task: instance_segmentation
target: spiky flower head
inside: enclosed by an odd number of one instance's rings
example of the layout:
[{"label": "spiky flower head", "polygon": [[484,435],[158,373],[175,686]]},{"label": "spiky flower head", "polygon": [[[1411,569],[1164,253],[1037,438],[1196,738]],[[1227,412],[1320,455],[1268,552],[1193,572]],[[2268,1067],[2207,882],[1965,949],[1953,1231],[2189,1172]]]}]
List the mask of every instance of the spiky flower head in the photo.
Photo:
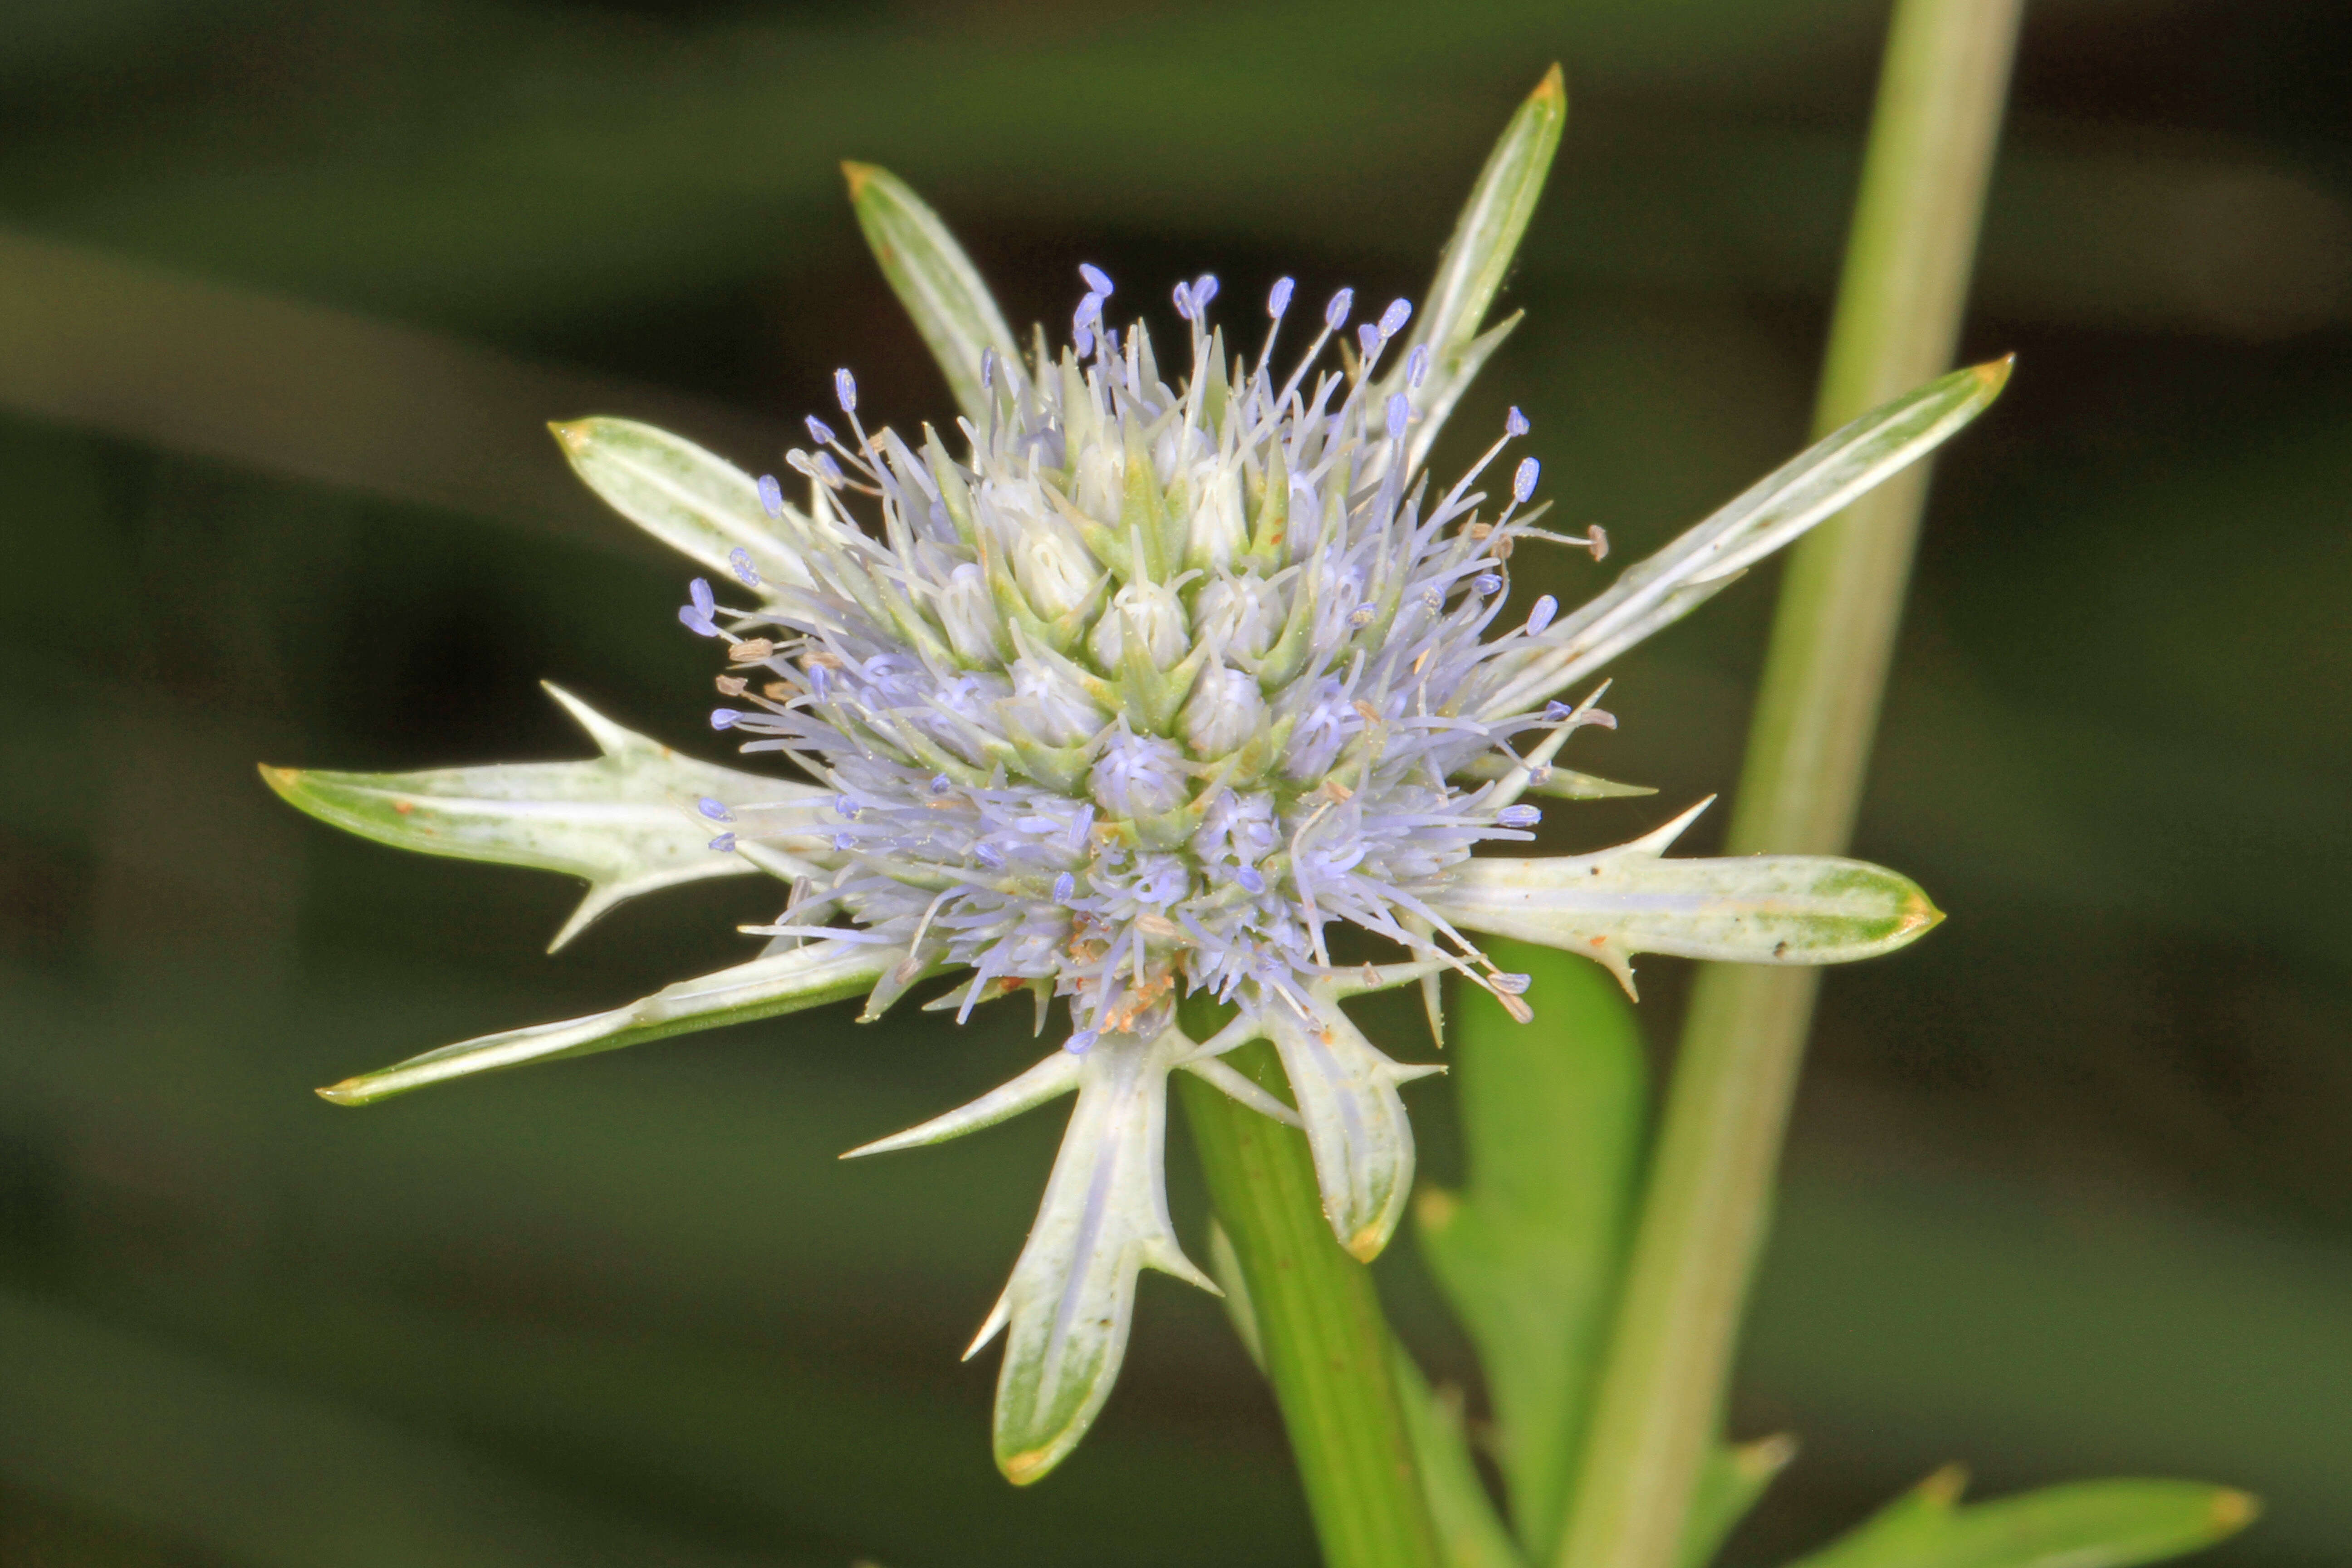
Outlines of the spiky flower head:
[{"label": "spiky flower head", "polygon": [[[707,563],[679,618],[725,648],[714,729],[799,769],[803,783],[688,763],[565,700],[605,750],[597,763],[381,777],[271,772],[271,782],[307,810],[394,843],[577,871],[595,887],[571,927],[646,887],[735,872],[769,873],[791,888],[761,957],[604,1015],[463,1043],[321,1092],[354,1104],[446,1079],[864,994],[870,1019],[929,974],[957,977],[929,1006],[956,1012],[1027,991],[1042,1033],[1062,998],[1067,1021],[1035,1068],[971,1105],[855,1153],[939,1142],[1075,1090],[1078,1100],[1030,1238],[974,1349],[1009,1328],[996,1415],[998,1460],[1016,1481],[1042,1476],[1078,1440],[1107,1396],[1125,1345],[1137,1269],[1149,1265],[1214,1289],[1177,1245],[1160,1170],[1168,1074],[1183,1068],[1307,1134],[1334,1235],[1363,1259],[1386,1245],[1411,1190],[1414,1146],[1399,1085],[1440,1068],[1394,1060],[1354,1026],[1341,1000],[1402,984],[1455,973],[1528,1018],[1527,984],[1481,952],[1480,932],[1535,940],[1606,963],[1629,987],[1634,952],[1813,964],[1886,952],[1938,918],[1916,887],[1879,867],[1818,858],[1666,860],[1662,853],[1697,808],[1636,842],[1585,858],[1472,857],[1478,845],[1528,842],[1543,798],[1630,793],[1553,763],[1575,730],[1614,721],[1580,685],[1604,662],[1966,424],[1999,390],[2000,367],[1957,373],[1832,435],[1572,613],[1512,594],[1513,559],[1529,548],[1605,552],[1604,537],[1545,529],[1528,422],[1517,411],[1465,471],[1441,482],[1423,462],[1465,384],[1517,319],[1477,332],[1558,139],[1556,78],[1524,107],[1485,170],[1425,303],[1362,308],[1346,289],[1311,306],[1288,280],[1230,313],[1213,275],[1176,284],[1170,362],[1100,268],[1085,265],[1066,344],[1018,347],[969,263],[929,209],[886,173],[851,166],[857,213],[962,404],[954,429],[906,437],[863,416],[851,371],[786,461],[797,496],[652,427],[602,418],[556,427],[578,472],[625,515]],[[1220,1059],[1258,1038],[1280,1054],[1287,1103]],[[1331,936],[1349,925],[1390,950],[1390,963],[1335,962]],[[1175,1020],[1182,997],[1213,998],[1224,1023],[1196,1038]]]}]

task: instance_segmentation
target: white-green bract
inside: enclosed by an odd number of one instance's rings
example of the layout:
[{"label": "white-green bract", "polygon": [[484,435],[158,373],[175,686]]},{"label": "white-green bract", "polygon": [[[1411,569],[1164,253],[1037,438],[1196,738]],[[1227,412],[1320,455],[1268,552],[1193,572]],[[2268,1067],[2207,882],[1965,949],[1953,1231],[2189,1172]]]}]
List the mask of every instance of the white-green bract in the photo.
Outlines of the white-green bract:
[{"label": "white-green bract", "polygon": [[[1066,999],[1068,1030],[1033,1068],[980,1100],[855,1153],[938,1142],[1075,1091],[1077,1100],[1034,1229],[974,1350],[1005,1330],[995,1451],[1016,1482],[1044,1475],[1085,1433],[1114,1381],[1143,1266],[1215,1289],[1178,1247],[1161,1178],[1168,1074],[1185,1069],[1307,1135],[1333,1232],[1360,1258],[1382,1249],[1411,1192],[1414,1146],[1399,1085],[1440,1068],[1392,1060],[1340,1007],[1352,994],[1419,982],[1453,971],[1527,1017],[1526,977],[1501,973],[1478,948],[1480,932],[1545,942],[1603,962],[1628,982],[1635,952],[1791,964],[1843,962],[1901,946],[1939,918],[1913,883],[1879,867],[1823,858],[1663,858],[1696,807],[1639,841],[1588,857],[1472,857],[1475,846],[1527,840],[1539,813],[1525,797],[1625,793],[1551,763],[1575,728],[1611,721],[1579,687],[1597,668],[1959,429],[1997,395],[2006,367],[1958,371],[1829,437],[1571,613],[1511,603],[1513,549],[1589,547],[1540,529],[1520,415],[1458,479],[1433,480],[1422,461],[1465,385],[1514,322],[1478,331],[1549,162],[1565,105],[1555,76],[1524,106],[1485,170],[1424,302],[1358,312],[1347,290],[1308,308],[1286,279],[1223,326],[1213,277],[1178,285],[1172,370],[1091,266],[1066,347],[1018,346],[969,263],[931,212],[881,170],[851,166],[852,197],[879,258],[940,359],[963,411],[951,434],[868,428],[848,371],[837,377],[838,427],[810,418],[811,448],[788,454],[806,503],[661,430],[601,418],[555,427],[573,467],[616,510],[707,566],[680,618],[725,647],[718,730],[798,769],[803,783],[688,762],[558,694],[601,745],[597,761],[377,776],[266,770],[289,799],[331,822],[407,847],[570,870],[593,885],[564,936],[635,892],[700,878],[765,872],[791,888],[761,956],[603,1015],[461,1043],[321,1092],[357,1104],[440,1080],[865,995],[870,1019],[929,973],[959,976],[935,1009],[1029,992],[1042,1032],[1054,997]],[[1220,1059],[1259,1038],[1280,1053],[1288,1103]],[[1393,949],[1391,963],[1334,963],[1330,927],[1355,925]],[[1203,1040],[1177,1026],[1179,997],[1207,993],[1233,1020]]]}]

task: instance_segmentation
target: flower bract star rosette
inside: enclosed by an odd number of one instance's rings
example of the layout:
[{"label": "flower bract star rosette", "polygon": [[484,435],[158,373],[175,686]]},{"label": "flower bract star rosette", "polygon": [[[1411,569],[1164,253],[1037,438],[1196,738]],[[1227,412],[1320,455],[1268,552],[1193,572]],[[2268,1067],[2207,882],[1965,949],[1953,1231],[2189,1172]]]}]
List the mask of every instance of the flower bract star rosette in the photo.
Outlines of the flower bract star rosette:
[{"label": "flower bract star rosette", "polygon": [[[334,824],[402,847],[579,874],[593,889],[557,942],[633,894],[690,879],[765,874],[788,887],[760,956],[606,1013],[456,1044],[321,1091],[352,1105],[487,1070],[580,1055],[863,994],[870,1020],[932,973],[956,979],[929,1007],[955,1013],[1026,992],[1042,1031],[1058,997],[1069,1025],[1036,1066],[979,1100],[856,1153],[938,1142],[1072,1093],[1076,1104],[1034,1228],[976,1345],[1006,1336],[994,1425],[998,1462],[1016,1482],[1044,1475],[1086,1432],[1116,1377],[1143,1267],[1215,1289],[1181,1251],[1167,1214],[1162,1167],[1169,1074],[1185,1070],[1307,1134],[1333,1233],[1360,1259],[1382,1250],[1411,1192],[1414,1140],[1400,1087],[1438,1068],[1396,1060],[1350,1022],[1349,995],[1417,983],[1451,972],[1528,1017],[1526,977],[1500,972],[1478,946],[1483,932],[1548,943],[1603,963],[1630,985],[1634,954],[1818,965],[1888,952],[1939,918],[1916,885],[1880,867],[1830,858],[1668,858],[1666,849],[1697,807],[1636,842],[1583,857],[1518,857],[1545,800],[1630,793],[1554,763],[1577,728],[1603,722],[1593,672],[1969,423],[2000,391],[2006,365],[1961,370],[1876,410],[1811,447],[1574,611],[1507,605],[1516,551],[1606,549],[1603,538],[1548,531],[1519,413],[1460,476],[1433,479],[1423,459],[1467,384],[1518,318],[1481,329],[1557,145],[1565,103],[1555,72],[1520,110],[1484,170],[1424,300],[1361,310],[1348,290],[1309,305],[1286,279],[1226,322],[1213,276],[1176,287],[1177,339],[1158,344],[1092,266],[1064,344],[1018,341],[939,218],[890,174],[850,165],[853,205],[891,282],[940,360],[961,415],[913,438],[864,421],[850,372],[788,463],[797,498],[663,430],[598,417],[554,427],[579,476],[621,514],[705,566],[679,616],[724,655],[714,728],[797,778],[690,762],[557,694],[601,748],[595,761],[383,775],[264,770],[287,799]],[[1220,1059],[1252,1040],[1271,1040],[1288,1079],[1286,1102]],[[1226,1005],[1233,1022],[1204,1040],[1177,1026],[1177,1000],[1203,992]],[[1386,942],[1393,963],[1334,962],[1335,926]]]}]

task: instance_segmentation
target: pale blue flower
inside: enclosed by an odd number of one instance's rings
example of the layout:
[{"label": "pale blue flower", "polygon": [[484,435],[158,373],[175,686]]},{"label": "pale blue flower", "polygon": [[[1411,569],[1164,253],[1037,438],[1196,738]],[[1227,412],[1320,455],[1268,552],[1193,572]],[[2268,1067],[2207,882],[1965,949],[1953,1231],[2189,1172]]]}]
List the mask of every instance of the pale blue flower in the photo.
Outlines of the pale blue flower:
[{"label": "pale blue flower", "polygon": [[[1559,695],[1965,425],[1999,391],[2000,368],[1958,372],[1832,435],[1572,612],[1509,591],[1517,550],[1605,544],[1544,531],[1528,421],[1517,411],[1469,469],[1440,487],[1421,464],[1466,384],[1516,320],[1478,331],[1550,156],[1558,119],[1539,92],[1490,160],[1423,307],[1399,300],[1345,339],[1354,296],[1338,289],[1299,345],[1277,342],[1295,285],[1278,283],[1261,321],[1218,322],[1213,276],[1177,286],[1178,341],[1112,315],[1113,280],[1089,264],[1069,348],[1022,350],[938,218],[885,173],[852,166],[857,212],[963,405],[953,438],[866,426],[849,370],[835,378],[845,436],[811,416],[804,506],[674,435],[612,418],[557,427],[573,467],[613,507],[733,584],[725,604],[697,576],[680,620],[727,647],[715,726],[808,783],[689,763],[568,702],[606,752],[598,762],[381,777],[271,772],[289,799],[332,822],[408,847],[575,871],[595,889],[564,934],[635,891],[702,877],[766,873],[791,889],[761,957],[604,1015],[466,1042],[322,1091],[352,1104],[483,1069],[583,1053],[864,994],[870,1019],[929,973],[959,977],[933,1005],[956,1012],[1025,991],[1042,1030],[1057,998],[1069,1023],[1036,1067],[977,1102],[854,1153],[940,1142],[1075,1090],[1077,1101],[1035,1226],[978,1344],[1008,1332],[997,1415],[998,1460],[1016,1481],[1041,1476],[1077,1441],[1107,1396],[1125,1346],[1137,1269],[1153,1266],[1211,1289],[1170,1227],[1161,1170],[1168,1074],[1186,1069],[1307,1134],[1334,1235],[1360,1258],[1385,1246],[1412,1188],[1414,1143],[1398,1086],[1440,1068],[1392,1059],[1349,1020],[1344,997],[1420,981],[1451,972],[1526,1017],[1528,979],[1488,960],[1479,932],[1544,942],[1607,963],[1630,986],[1633,953],[1817,964],[1888,951],[1938,918],[1909,881],[1863,863],[1807,858],[1662,858],[1697,807],[1635,843],[1583,858],[1473,856],[1481,844],[1525,845],[1541,815],[1522,796],[1631,793],[1554,766],[1561,743],[1607,714]],[[1271,1096],[1219,1058],[1256,1038],[1278,1050],[1295,1105]],[[1199,992],[1234,1008],[1232,1025],[1198,1041],[1175,1025],[1178,998]],[[1351,924],[1392,949],[1388,964],[1336,963],[1331,928]]]}]

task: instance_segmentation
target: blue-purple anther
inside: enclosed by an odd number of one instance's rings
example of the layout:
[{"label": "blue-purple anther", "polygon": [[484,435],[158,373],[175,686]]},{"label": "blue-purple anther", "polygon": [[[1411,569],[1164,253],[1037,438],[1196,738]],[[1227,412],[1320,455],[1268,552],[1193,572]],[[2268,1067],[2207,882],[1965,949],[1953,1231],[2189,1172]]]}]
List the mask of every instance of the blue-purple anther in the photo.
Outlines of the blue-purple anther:
[{"label": "blue-purple anther", "polygon": [[714,620],[716,606],[714,595],[707,580],[697,577],[689,583],[689,603],[678,609],[678,619],[699,637],[717,637],[721,635]]},{"label": "blue-purple anther", "polygon": [[1531,457],[1522,460],[1514,475],[1512,492],[1514,500],[1524,504],[1531,498],[1539,479],[1540,461]]}]

